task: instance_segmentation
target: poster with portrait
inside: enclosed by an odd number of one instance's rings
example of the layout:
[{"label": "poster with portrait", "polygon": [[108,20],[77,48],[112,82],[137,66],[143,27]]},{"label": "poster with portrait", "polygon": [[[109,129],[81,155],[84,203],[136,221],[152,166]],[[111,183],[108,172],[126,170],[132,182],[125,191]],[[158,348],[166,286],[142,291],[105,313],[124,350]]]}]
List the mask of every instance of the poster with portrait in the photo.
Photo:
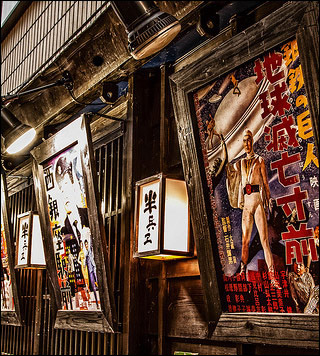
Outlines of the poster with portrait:
[{"label": "poster with portrait", "polygon": [[224,293],[228,312],[254,312],[319,314],[319,165],[312,126],[297,42],[294,38],[270,50],[221,76],[193,94],[197,125],[197,132],[200,143],[206,178],[223,275]]},{"label": "poster with portrait", "polygon": [[44,244],[47,268],[53,287],[53,296],[58,310],[55,327],[60,328],[102,332],[114,332],[116,320],[114,314],[114,303],[112,289],[109,283],[109,268],[105,235],[98,197],[89,121],[89,117],[82,115],[44,142],[31,151],[33,158],[33,172],[39,217]]},{"label": "poster with portrait", "polygon": [[1,211],[1,311],[14,311],[14,302],[12,288],[12,284],[11,273],[9,268],[8,259],[7,243],[5,233],[2,210]]},{"label": "poster with portrait", "polygon": [[63,307],[64,310],[101,310],[100,304],[99,289],[96,273],[96,268],[88,216],[88,211],[79,151],[76,145],[56,156],[44,165],[44,173],[50,220],[58,279],[62,297]]},{"label": "poster with portrait", "polygon": [[20,310],[19,293],[17,288],[13,257],[13,244],[10,233],[8,207],[8,197],[5,173],[1,171],[1,325],[11,325],[20,326],[22,322],[21,317]]}]

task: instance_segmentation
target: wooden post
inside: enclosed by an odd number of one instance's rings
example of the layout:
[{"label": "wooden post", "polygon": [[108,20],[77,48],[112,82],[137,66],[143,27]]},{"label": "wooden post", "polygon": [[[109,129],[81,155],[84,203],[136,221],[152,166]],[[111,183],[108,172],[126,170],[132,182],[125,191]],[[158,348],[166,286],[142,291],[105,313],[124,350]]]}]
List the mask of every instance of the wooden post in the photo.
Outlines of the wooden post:
[{"label": "wooden post", "polygon": [[[161,80],[160,89],[160,163],[159,161],[160,172],[167,173],[167,169],[168,137],[168,118],[166,114],[166,102],[167,96],[166,94],[168,89],[167,84],[167,68],[164,64],[160,68],[161,73],[160,76]],[[165,315],[166,295],[167,291],[166,270],[166,264],[162,260],[160,274],[158,280],[158,287],[159,291],[158,296],[158,354],[161,355],[165,354]]]},{"label": "wooden post", "polygon": [[121,218],[121,245],[123,248],[121,256],[122,260],[120,262],[124,277],[121,285],[123,288],[123,304],[122,333],[120,337],[122,340],[118,354],[133,354],[137,353],[138,330],[134,327],[137,314],[136,309],[136,302],[134,298],[138,283],[136,276],[138,261],[132,259],[132,252],[133,246],[131,221],[132,207],[132,151],[133,129],[133,94],[134,78],[130,76],[128,83],[130,97],[128,103],[128,113],[123,142],[123,173],[122,192],[123,210]]},{"label": "wooden post", "polygon": [[159,290],[158,299],[158,355],[162,355],[166,354],[165,345],[165,335],[166,327],[165,329],[166,319],[166,303],[167,291],[166,268],[166,264],[163,260],[161,263],[161,270],[158,281]]},{"label": "wooden post", "polygon": [[160,66],[161,75],[160,98],[160,155],[160,172],[167,173],[167,160],[166,160],[168,148],[167,139],[168,141],[168,119],[166,113],[166,103],[167,81],[167,69],[165,65]]},{"label": "wooden post", "polygon": [[40,353],[40,348],[41,326],[42,304],[42,286],[43,274],[42,270],[37,270],[36,277],[37,278],[36,285],[36,308],[35,319],[34,340],[34,345],[33,354],[35,355],[39,355]]}]

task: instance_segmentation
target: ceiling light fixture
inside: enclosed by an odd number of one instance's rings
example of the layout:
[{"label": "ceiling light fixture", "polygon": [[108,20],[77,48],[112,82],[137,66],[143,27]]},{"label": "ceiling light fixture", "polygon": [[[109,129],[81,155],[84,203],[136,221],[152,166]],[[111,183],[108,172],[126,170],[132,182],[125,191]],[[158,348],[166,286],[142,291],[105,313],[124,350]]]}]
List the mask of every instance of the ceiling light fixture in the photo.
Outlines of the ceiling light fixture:
[{"label": "ceiling light fixture", "polygon": [[8,154],[14,154],[19,152],[32,143],[36,135],[36,130],[29,126],[20,122],[12,113],[8,108],[2,106],[1,111],[1,123],[4,141],[5,149]]},{"label": "ceiling light fixture", "polygon": [[172,41],[181,30],[181,26],[178,20],[173,16],[167,13],[160,11],[153,1],[111,1],[111,5],[118,17],[125,27],[128,34],[128,47],[133,58],[137,60],[145,58],[159,51]]},{"label": "ceiling light fixture", "polygon": [[1,135],[4,140],[4,145],[6,153],[11,154],[15,154],[20,152],[28,147],[34,140],[36,136],[36,130],[33,128],[23,123],[6,107],[4,105],[8,103],[25,95],[36,92],[56,86],[64,85],[70,91],[73,87],[73,83],[72,78],[69,72],[65,71],[62,75],[62,78],[55,82],[39,87],[22,92],[10,95],[1,96]]}]

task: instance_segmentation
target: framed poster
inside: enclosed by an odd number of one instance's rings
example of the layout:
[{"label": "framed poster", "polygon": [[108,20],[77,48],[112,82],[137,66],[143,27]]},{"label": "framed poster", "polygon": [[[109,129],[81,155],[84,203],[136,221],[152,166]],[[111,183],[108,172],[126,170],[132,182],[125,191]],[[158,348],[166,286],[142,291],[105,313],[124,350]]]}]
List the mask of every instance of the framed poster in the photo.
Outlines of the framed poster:
[{"label": "framed poster", "polygon": [[46,268],[45,256],[44,255],[43,244],[40,225],[39,216],[36,212],[31,211],[18,215],[18,230],[16,242],[16,257],[15,268],[37,268],[42,269]]},{"label": "framed poster", "polygon": [[61,328],[103,332],[114,332],[116,325],[113,294],[110,282],[110,273],[107,258],[107,249],[96,182],[96,175],[93,157],[89,120],[88,116],[83,115],[31,151],[33,162],[33,175],[39,216],[44,243],[47,268],[53,287],[57,310],[55,328]]},{"label": "framed poster", "polygon": [[5,174],[1,172],[1,325],[10,325],[21,326],[22,322],[20,310],[20,302],[15,273],[14,266],[13,242],[11,238],[9,223],[8,204],[8,198]]},{"label": "framed poster", "polygon": [[317,346],[319,338],[319,164],[317,153],[316,124],[317,103],[309,94],[318,83],[303,76],[313,69],[304,70],[304,66],[312,66],[314,62],[300,54],[300,47],[306,49],[310,33],[304,30],[315,5],[301,2],[288,2],[276,11],[245,31],[235,36],[208,55],[171,76],[171,88],[184,170],[190,196],[190,203],[201,278],[207,305],[209,328],[214,337],[231,341],[289,344],[294,337],[296,346]]}]

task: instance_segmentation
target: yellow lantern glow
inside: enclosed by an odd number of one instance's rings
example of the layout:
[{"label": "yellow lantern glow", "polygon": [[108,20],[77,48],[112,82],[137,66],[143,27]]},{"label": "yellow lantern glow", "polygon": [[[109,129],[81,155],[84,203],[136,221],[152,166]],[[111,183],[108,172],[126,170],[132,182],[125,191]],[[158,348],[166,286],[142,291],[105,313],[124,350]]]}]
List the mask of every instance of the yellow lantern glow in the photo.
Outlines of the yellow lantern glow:
[{"label": "yellow lantern glow", "polygon": [[28,269],[42,269],[46,268],[45,256],[44,253],[42,237],[40,225],[39,216],[36,212],[29,212],[18,215],[18,228],[16,250],[16,263],[15,268]]},{"label": "yellow lantern glow", "polygon": [[147,178],[136,183],[135,235],[135,240],[134,257],[163,260],[183,258],[192,256],[192,251],[190,240],[190,222],[188,198],[186,184],[183,180],[168,177],[162,173],[157,175]]}]

